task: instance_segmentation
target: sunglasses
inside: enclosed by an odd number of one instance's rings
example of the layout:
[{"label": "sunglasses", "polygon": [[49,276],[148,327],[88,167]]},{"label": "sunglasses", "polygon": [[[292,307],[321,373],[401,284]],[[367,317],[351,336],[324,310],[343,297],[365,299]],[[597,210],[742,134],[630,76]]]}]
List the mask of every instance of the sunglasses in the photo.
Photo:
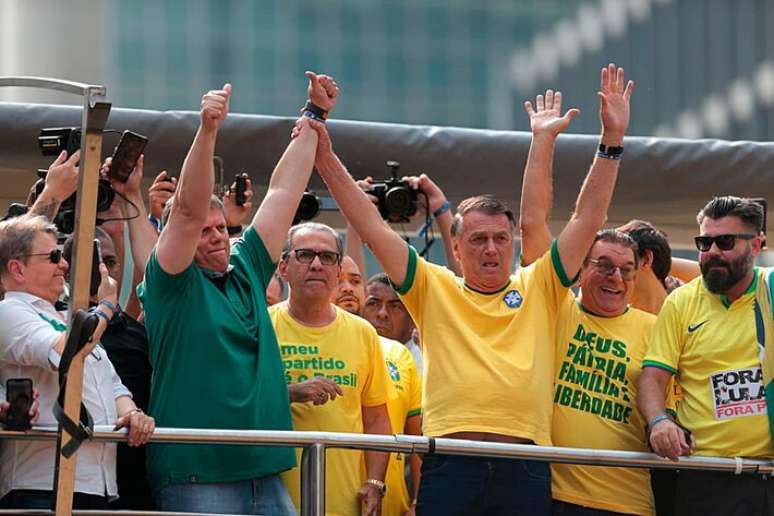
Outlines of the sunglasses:
[{"label": "sunglasses", "polygon": [[756,237],[758,235],[750,234],[720,234],[722,235],[710,236],[698,236],[694,237],[696,248],[701,252],[706,252],[710,250],[713,243],[717,246],[719,250],[728,251],[735,247],[737,239],[750,240]]},{"label": "sunglasses", "polygon": [[625,281],[629,281],[635,278],[637,270],[635,267],[629,266],[617,266],[608,260],[589,258],[586,261],[594,265],[595,268],[602,274],[608,276],[613,276],[616,270],[620,270],[621,278]]},{"label": "sunglasses", "polygon": [[309,249],[297,249],[293,251],[297,261],[303,264],[311,264],[317,256],[318,257],[322,265],[330,266],[340,263],[340,253],[329,251],[316,251]]},{"label": "sunglasses", "polygon": [[30,257],[35,256],[44,256],[48,257],[48,260],[53,264],[57,264],[61,261],[62,257],[62,251],[58,249],[45,253],[35,253],[26,255]]}]

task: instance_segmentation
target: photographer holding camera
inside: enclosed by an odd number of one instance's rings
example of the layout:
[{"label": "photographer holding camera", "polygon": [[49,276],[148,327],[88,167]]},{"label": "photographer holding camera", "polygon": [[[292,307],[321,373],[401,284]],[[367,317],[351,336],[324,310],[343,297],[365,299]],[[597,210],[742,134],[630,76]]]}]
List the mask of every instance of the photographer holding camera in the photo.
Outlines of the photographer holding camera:
[{"label": "photographer holding camera", "polygon": [[[399,220],[400,216],[407,217],[406,221],[419,219],[437,222],[441,235],[448,268],[459,277],[462,273],[458,260],[454,256],[451,233],[453,218],[450,204],[441,188],[424,173],[419,176],[405,176],[400,180],[395,179],[377,182],[370,176],[356,183],[365,192],[376,206],[384,219],[390,221]],[[359,269],[365,274],[366,266],[362,240],[352,225],[347,222],[347,253],[356,263]],[[431,227],[425,227],[423,231],[430,231]]]}]

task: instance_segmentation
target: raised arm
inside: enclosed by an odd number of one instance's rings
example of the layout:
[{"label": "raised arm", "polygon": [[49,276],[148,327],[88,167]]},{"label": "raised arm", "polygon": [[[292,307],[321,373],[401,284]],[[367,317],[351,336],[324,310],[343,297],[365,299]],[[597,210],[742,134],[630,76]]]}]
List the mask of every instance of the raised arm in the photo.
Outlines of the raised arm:
[{"label": "raised arm", "polygon": [[53,221],[62,202],[72,195],[77,190],[79,173],[78,167],[80,151],[76,151],[68,159],[66,150],[62,152],[50,166],[47,173],[43,190],[29,210],[32,214],[45,216],[49,221]]},{"label": "raised arm", "polygon": [[445,256],[447,260],[447,268],[454,272],[458,276],[462,276],[462,271],[461,266],[454,255],[452,242],[451,229],[453,218],[451,207],[443,191],[430,177],[425,174],[418,176],[403,178],[408,181],[414,189],[424,192],[427,196],[428,208],[438,227],[444,247]]},{"label": "raised arm", "polygon": [[403,239],[382,220],[377,208],[357,184],[334,152],[330,138],[325,125],[316,121],[311,121],[310,125],[316,130],[319,135],[315,164],[318,171],[348,222],[353,226],[365,244],[369,247],[392,281],[399,285],[404,283],[408,261],[408,248]]},{"label": "raised arm", "polygon": [[572,119],[579,115],[580,111],[574,108],[567,111],[563,117],[561,113],[562,94],[549,89],[546,94],[537,96],[534,110],[530,101],[525,101],[524,106],[530,120],[532,138],[523,178],[520,205],[521,265],[528,265],[536,260],[550,248],[552,237],[549,226],[552,207],[552,171],[556,137],[568,127]]},{"label": "raised arm", "polygon": [[[315,151],[318,141],[318,134],[309,127],[309,119],[301,116],[296,127],[297,136],[292,139],[274,170],[272,174],[267,192],[255,215],[252,223],[273,260],[278,260],[290,226],[310,177],[314,164]],[[331,112],[338,95],[338,87],[335,81],[327,76],[306,72],[309,82],[308,90],[309,100],[326,111]]]},{"label": "raised arm", "polygon": [[[121,210],[128,223],[131,250],[135,268],[143,271],[158,237],[155,228],[148,219],[148,214],[141,191],[141,184],[144,168],[144,155],[141,155],[128,179],[125,183],[118,181],[112,181],[112,187],[118,193],[124,196],[121,203]],[[110,163],[106,163],[105,167],[109,169]]]},{"label": "raised arm", "polygon": [[159,237],[157,251],[158,262],[162,269],[169,274],[176,274],[182,272],[192,263],[201,232],[209,213],[210,199],[214,186],[213,156],[217,133],[227,114],[232,87],[227,83],[222,90],[212,90],[203,96],[200,115],[200,125],[188,154],[183,164],[178,185],[173,198],[173,207],[168,220]]},{"label": "raised arm", "polygon": [[[573,215],[558,238],[558,248],[563,268],[568,278],[575,277],[581,266],[597,232],[602,228],[607,218],[607,211],[612,197],[621,159],[613,159],[601,156],[601,152],[596,154],[590,169],[581,188]],[[600,117],[602,128],[600,143],[608,147],[622,147],[625,133],[629,123],[629,104],[634,85],[633,81],[625,82],[623,68],[618,68],[612,63],[601,71],[601,87],[598,93],[600,101]]]}]

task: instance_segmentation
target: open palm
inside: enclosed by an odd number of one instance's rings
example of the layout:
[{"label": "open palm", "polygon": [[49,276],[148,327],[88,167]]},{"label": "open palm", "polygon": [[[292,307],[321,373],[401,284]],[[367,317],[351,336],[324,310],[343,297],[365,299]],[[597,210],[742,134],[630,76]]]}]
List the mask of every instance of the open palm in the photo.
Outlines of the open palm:
[{"label": "open palm", "polygon": [[603,128],[603,132],[622,136],[628,128],[630,112],[630,98],[634,88],[633,81],[625,82],[624,69],[616,66],[612,62],[608,67],[602,68],[600,76],[600,90],[598,94],[600,99],[600,119]]},{"label": "open palm", "polygon": [[534,110],[531,101],[524,102],[525,109],[530,119],[531,132],[535,135],[547,134],[546,135],[556,136],[566,129],[572,120],[581,112],[574,108],[569,110],[562,116],[561,112],[562,96],[561,92],[555,92],[550,89],[546,91],[545,97],[542,95],[537,95]]}]

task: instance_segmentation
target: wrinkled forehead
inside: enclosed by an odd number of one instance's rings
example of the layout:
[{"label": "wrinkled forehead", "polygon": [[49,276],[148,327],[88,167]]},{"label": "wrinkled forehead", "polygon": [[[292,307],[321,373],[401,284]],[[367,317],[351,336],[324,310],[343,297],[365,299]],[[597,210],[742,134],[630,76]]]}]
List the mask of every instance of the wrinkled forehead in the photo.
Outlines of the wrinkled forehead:
[{"label": "wrinkled forehead", "polygon": [[482,211],[472,211],[467,213],[462,217],[461,234],[465,235],[480,234],[495,234],[502,233],[513,234],[514,228],[506,214],[489,214]]},{"label": "wrinkled forehead", "polygon": [[[337,242],[334,236],[330,233],[326,231],[311,229],[301,229],[296,232],[293,235],[290,247],[291,250],[300,249],[312,249],[316,251],[321,251],[325,250],[334,252],[338,252]],[[356,264],[352,261],[355,268],[357,268]]]},{"label": "wrinkled forehead", "polygon": [[342,275],[347,276],[362,276],[359,268],[353,259],[346,255],[342,260],[341,265],[342,271]]},{"label": "wrinkled forehead", "polygon": [[602,241],[596,241],[592,247],[588,255],[589,259],[605,259],[616,265],[627,265],[625,264],[635,265],[636,261],[633,249],[624,245],[618,243]]},{"label": "wrinkled forehead", "polygon": [[366,292],[369,297],[384,301],[388,301],[399,300],[399,297],[392,287],[390,287],[379,281],[372,281],[367,287]]}]

